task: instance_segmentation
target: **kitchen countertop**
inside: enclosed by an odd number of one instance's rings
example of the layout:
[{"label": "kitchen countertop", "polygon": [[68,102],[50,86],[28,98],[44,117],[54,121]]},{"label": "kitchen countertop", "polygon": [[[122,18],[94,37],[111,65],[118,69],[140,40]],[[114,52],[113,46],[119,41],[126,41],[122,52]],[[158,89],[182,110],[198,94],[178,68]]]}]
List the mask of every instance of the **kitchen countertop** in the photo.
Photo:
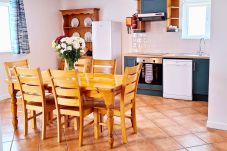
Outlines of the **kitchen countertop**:
[{"label": "kitchen countertop", "polygon": [[201,56],[195,53],[141,53],[133,52],[135,53],[131,52],[133,53],[124,53],[123,56],[138,57],[146,57],[144,58],[149,57],[164,58],[173,58],[188,59],[208,59],[210,58],[209,55],[201,55]]}]

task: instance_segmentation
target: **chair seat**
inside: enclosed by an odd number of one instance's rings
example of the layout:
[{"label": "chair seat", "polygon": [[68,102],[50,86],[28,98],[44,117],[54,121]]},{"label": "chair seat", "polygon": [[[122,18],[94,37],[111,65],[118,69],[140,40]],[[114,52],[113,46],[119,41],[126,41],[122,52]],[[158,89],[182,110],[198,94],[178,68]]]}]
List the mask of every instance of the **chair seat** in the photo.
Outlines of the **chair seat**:
[{"label": "chair seat", "polygon": [[[62,106],[61,106],[60,109],[61,114],[67,115],[80,116],[79,107]],[[93,112],[93,107],[94,107],[92,102],[85,101],[83,105],[83,113],[84,115],[82,116],[86,116]]]},{"label": "chair seat", "polygon": [[[48,93],[45,97],[46,104],[46,108],[49,112],[50,111],[55,109],[55,103],[53,95],[49,94]],[[29,109],[34,110],[34,109],[40,111],[42,111],[42,103],[40,102],[27,102],[26,106],[28,110]]]}]

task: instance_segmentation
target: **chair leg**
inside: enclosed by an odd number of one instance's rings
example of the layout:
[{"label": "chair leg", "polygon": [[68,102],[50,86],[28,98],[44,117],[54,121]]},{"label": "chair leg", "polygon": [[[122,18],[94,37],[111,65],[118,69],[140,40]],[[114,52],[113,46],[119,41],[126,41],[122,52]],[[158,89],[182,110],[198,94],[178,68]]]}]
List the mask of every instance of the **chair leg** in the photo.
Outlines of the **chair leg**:
[{"label": "chair leg", "polygon": [[77,117],[74,119],[74,130],[79,130],[80,128],[80,119],[81,118]]},{"label": "chair leg", "polygon": [[135,133],[137,133],[137,128],[136,115],[136,110],[134,106],[131,110],[131,121],[134,132]]},{"label": "chair leg", "polygon": [[100,117],[96,108],[94,111],[94,135],[95,139],[99,139],[98,138],[100,134],[100,126],[99,125]]},{"label": "chair leg", "polygon": [[[102,123],[103,123],[103,119],[104,120],[103,118],[105,117],[101,114],[99,114],[99,122]],[[99,126],[102,134],[103,131],[103,126],[102,125]]]},{"label": "chair leg", "polygon": [[121,113],[121,125],[122,135],[123,143],[126,144],[127,142],[127,135],[126,131],[125,118],[125,114],[123,113]]},{"label": "chair leg", "polygon": [[27,110],[28,109],[24,108],[24,135],[26,136],[28,133],[28,117]]},{"label": "chair leg", "polygon": [[59,114],[57,114],[57,125],[58,137],[58,141],[60,144],[61,140],[61,127],[62,129],[61,120],[61,115]]},{"label": "chair leg", "polygon": [[50,111],[49,114],[48,120],[52,120],[53,118],[53,111]]},{"label": "chair leg", "polygon": [[84,120],[83,115],[80,115],[80,124],[79,137],[79,146],[80,148],[83,144],[83,124]]},{"label": "chair leg", "polygon": [[32,121],[32,128],[35,129],[37,128],[36,119],[36,111],[32,111],[31,114],[33,116]]},{"label": "chair leg", "polygon": [[46,113],[47,112],[43,111],[42,120],[42,139],[43,141],[46,137],[46,130],[47,120]]}]

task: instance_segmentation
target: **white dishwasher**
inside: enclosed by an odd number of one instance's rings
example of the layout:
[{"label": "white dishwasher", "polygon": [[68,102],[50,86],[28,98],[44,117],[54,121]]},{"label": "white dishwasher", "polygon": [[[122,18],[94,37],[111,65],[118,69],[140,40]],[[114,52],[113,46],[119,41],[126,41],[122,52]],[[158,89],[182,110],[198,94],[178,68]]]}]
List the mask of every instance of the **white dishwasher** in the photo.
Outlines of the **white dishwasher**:
[{"label": "white dishwasher", "polygon": [[180,59],[163,59],[163,97],[168,98],[179,99],[188,100],[192,100],[192,60]]}]

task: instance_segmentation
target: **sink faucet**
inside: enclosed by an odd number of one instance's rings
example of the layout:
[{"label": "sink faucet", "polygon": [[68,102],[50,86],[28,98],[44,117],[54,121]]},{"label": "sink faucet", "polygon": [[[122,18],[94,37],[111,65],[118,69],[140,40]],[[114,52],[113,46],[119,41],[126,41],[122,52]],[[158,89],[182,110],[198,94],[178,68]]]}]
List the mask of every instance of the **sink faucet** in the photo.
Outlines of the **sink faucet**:
[{"label": "sink faucet", "polygon": [[[202,56],[204,52],[203,52],[205,49],[205,38],[201,38],[200,41],[199,48],[199,52],[197,53],[201,56]],[[203,46],[202,44],[203,42]]]}]

